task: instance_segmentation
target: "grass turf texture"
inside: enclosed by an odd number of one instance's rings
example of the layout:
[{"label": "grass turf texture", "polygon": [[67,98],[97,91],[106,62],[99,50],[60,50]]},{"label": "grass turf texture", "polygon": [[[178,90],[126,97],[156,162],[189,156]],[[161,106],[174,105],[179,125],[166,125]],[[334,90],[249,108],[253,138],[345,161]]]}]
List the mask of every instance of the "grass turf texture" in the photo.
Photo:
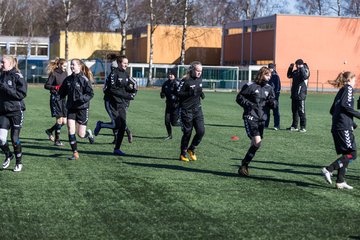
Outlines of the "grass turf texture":
[{"label": "grass turf texture", "polygon": [[[24,168],[20,174],[5,169],[0,172],[1,185],[0,232],[1,239],[300,239],[359,239],[360,206],[359,202],[360,192],[359,164],[356,160],[350,165],[347,176],[348,183],[354,187],[354,191],[342,191],[326,184],[320,173],[320,168],[335,160],[336,156],[330,131],[331,118],[328,112],[334,95],[309,94],[307,102],[308,133],[266,130],[262,147],[250,165],[250,179],[237,176],[238,165],[248,149],[249,140],[246,136],[241,117],[243,111],[235,102],[236,93],[207,93],[203,105],[205,120],[206,134],[197,151],[198,161],[188,163],[178,162],[181,133],[180,128],[175,128],[172,141],[163,141],[166,135],[163,117],[165,104],[159,97],[159,90],[142,90],[131,104],[128,114],[128,125],[135,135],[133,144],[128,144],[125,137],[122,149],[129,155],[125,157],[112,156],[113,149],[111,131],[102,129],[93,146],[83,139],[78,145],[80,156],[78,161],[65,160],[71,155],[65,127],[61,131],[66,147],[54,147],[43,131],[54,123],[54,119],[50,118],[48,92],[39,87],[30,86],[26,100],[27,108],[24,127],[21,134],[24,156]],[[108,117],[104,109],[101,89],[97,88],[91,104],[89,126],[92,130],[97,120],[107,121]],[[280,101],[282,129],[290,126],[290,100],[288,94],[282,94]],[[239,136],[240,141],[230,141],[233,135]],[[13,160],[9,168],[15,167]]]}]

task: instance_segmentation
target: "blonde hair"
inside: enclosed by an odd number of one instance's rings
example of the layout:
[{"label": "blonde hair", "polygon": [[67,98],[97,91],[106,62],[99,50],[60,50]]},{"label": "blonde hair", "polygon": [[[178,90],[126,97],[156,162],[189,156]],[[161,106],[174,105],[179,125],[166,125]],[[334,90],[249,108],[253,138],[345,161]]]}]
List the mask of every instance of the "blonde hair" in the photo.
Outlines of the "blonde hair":
[{"label": "blonde hair", "polygon": [[8,60],[10,60],[10,61],[13,66],[13,68],[15,68],[17,72],[21,72],[20,71],[18,67],[18,59],[15,57],[11,55],[4,55],[2,56],[3,60],[4,58]]},{"label": "blonde hair", "polygon": [[271,74],[271,70],[267,67],[262,67],[259,71],[256,76],[255,81],[257,84],[261,84],[266,81],[264,77],[265,75],[270,74]]},{"label": "blonde hair", "polygon": [[90,69],[86,66],[84,62],[79,59],[72,59],[72,61],[76,61],[80,64],[81,68],[81,72],[83,72],[86,77],[87,77],[89,81],[93,81],[93,75]]},{"label": "blonde hair", "polygon": [[47,72],[48,74],[52,73],[55,69],[59,68],[66,63],[66,60],[62,58],[56,58],[55,60],[50,62],[47,67]]},{"label": "blonde hair", "polygon": [[346,83],[350,81],[350,79],[356,76],[353,72],[347,71],[346,72],[342,72],[338,74],[337,78],[334,80],[329,80],[328,83],[337,88],[339,88],[343,87]]}]

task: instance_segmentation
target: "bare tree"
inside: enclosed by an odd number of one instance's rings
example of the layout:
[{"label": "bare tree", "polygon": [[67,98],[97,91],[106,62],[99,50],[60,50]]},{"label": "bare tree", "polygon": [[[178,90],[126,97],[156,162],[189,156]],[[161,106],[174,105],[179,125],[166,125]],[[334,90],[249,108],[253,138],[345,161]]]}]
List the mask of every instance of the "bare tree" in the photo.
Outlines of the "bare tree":
[{"label": "bare tree", "polygon": [[298,0],[297,8],[299,9],[300,13],[302,13],[308,15],[324,15],[329,14],[330,4],[331,4],[330,1],[326,0]]},{"label": "bare tree", "polygon": [[126,53],[126,35],[127,27],[126,25],[128,20],[129,14],[129,5],[128,0],[115,0],[113,3],[113,8],[115,12],[115,14],[120,24],[120,29],[122,38],[121,45],[120,55],[125,55]]},{"label": "bare tree", "polygon": [[337,16],[341,16],[341,0],[337,0]]},{"label": "bare tree", "polygon": [[359,17],[360,15],[360,0],[352,0],[348,1],[348,4],[346,13],[352,16]]},{"label": "bare tree", "polygon": [[65,13],[65,57],[66,61],[68,61],[69,55],[69,49],[68,36],[70,21],[70,16],[72,5],[72,4],[71,0],[63,0],[64,7]]},{"label": "bare tree", "polygon": [[4,22],[6,19],[10,10],[10,1],[6,0],[0,0],[0,34],[2,34],[3,26]]},{"label": "bare tree", "polygon": [[149,60],[149,74],[147,83],[147,87],[150,86],[151,82],[152,82],[153,58],[153,44],[154,46],[153,39],[154,38],[153,36],[156,29],[155,18],[153,2],[153,0],[149,0],[150,14],[150,41]]},{"label": "bare tree", "polygon": [[183,65],[184,65],[185,61],[185,52],[186,46],[187,28],[187,19],[189,2],[188,0],[184,0],[184,4],[183,23],[182,40],[181,49],[180,60],[180,64]]}]

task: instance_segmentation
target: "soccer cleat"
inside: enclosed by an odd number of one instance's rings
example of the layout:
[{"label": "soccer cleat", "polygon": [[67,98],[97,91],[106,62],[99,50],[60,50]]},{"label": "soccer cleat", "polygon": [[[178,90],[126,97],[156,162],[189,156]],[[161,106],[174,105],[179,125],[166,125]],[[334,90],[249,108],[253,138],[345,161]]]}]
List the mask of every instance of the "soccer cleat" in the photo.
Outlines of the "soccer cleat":
[{"label": "soccer cleat", "polygon": [[188,148],[187,152],[189,155],[189,159],[193,161],[196,161],[197,160],[197,156],[196,156],[194,151],[193,150],[189,150]]},{"label": "soccer cleat", "polygon": [[98,136],[99,133],[101,129],[101,125],[102,121],[98,121],[96,124],[96,126],[94,130],[94,135],[97,136]]},{"label": "soccer cleat", "polygon": [[54,142],[54,145],[57,146],[64,146],[64,144],[60,141],[58,140]]},{"label": "soccer cleat", "polygon": [[280,129],[279,127],[274,127],[273,129],[276,131]]},{"label": "soccer cleat", "polygon": [[164,139],[164,141],[171,140],[172,139],[172,135],[170,135]]},{"label": "soccer cleat", "polygon": [[349,189],[349,190],[353,189],[353,187],[349,185],[345,182],[341,182],[343,183],[336,183],[336,188],[339,189]]},{"label": "soccer cleat", "polygon": [[53,136],[51,131],[48,129],[46,129],[45,132],[47,134],[48,138],[50,141],[54,141],[55,140],[54,136]]},{"label": "soccer cleat", "polygon": [[304,133],[308,131],[304,128],[300,128],[299,132]]},{"label": "soccer cleat", "polygon": [[321,168],[323,169],[321,170],[324,177],[327,183],[332,184],[332,180],[331,179],[332,173],[330,172],[324,167],[325,168]]},{"label": "soccer cleat", "polygon": [[94,144],[95,140],[91,130],[89,129],[86,130],[86,131],[88,135],[88,139],[90,144]]},{"label": "soccer cleat", "polygon": [[24,164],[18,163],[20,164],[16,164],[14,169],[13,170],[14,172],[18,172],[22,171],[23,165]]},{"label": "soccer cleat", "polygon": [[126,154],[119,149],[114,149],[113,154],[116,155],[121,156],[125,156]]},{"label": "soccer cleat", "polygon": [[247,165],[242,165],[238,170],[238,174],[242,176],[247,176],[245,177],[249,176],[249,172],[248,167]]},{"label": "soccer cleat", "polygon": [[74,152],[72,156],[67,158],[69,159],[67,160],[78,160],[79,158],[79,153],[78,152]]},{"label": "soccer cleat", "polygon": [[189,162],[189,158],[186,157],[188,156],[181,154],[180,157],[180,161],[187,162]]},{"label": "soccer cleat", "polygon": [[10,166],[10,162],[14,157],[14,156],[12,153],[8,158],[7,156],[2,165],[3,170],[4,169],[8,168],[9,164]]}]

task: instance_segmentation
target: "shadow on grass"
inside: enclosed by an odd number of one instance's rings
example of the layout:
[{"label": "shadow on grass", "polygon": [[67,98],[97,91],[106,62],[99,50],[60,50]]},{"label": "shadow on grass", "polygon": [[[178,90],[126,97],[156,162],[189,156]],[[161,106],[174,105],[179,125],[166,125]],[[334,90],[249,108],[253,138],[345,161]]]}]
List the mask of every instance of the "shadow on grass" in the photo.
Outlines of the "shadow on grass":
[{"label": "shadow on grass", "polygon": [[360,240],[360,236],[349,236],[349,240],[350,239]]},{"label": "shadow on grass", "polygon": [[217,124],[205,124],[205,126],[216,127],[232,128],[244,128],[244,126],[237,125],[233,125]]},{"label": "shadow on grass", "polygon": [[157,137],[145,136],[133,135],[134,138],[147,139],[165,139],[166,137],[167,136]]},{"label": "shadow on grass", "polygon": [[[284,162],[267,161],[259,160],[254,160],[254,163],[260,163],[276,165],[281,165],[295,167],[313,168],[316,169],[323,168],[324,166],[317,165],[305,164],[300,164]],[[239,158],[231,158],[232,160],[236,160],[241,162],[243,160]]]},{"label": "shadow on grass", "polygon": [[[124,162],[126,164],[134,166],[143,167],[148,167],[162,169],[167,169],[174,170],[191,172],[198,173],[212,174],[214,175],[228,177],[236,177],[240,178],[240,176],[236,173],[222,172],[209,170],[199,169],[190,168],[182,166],[175,165],[157,164],[140,163]],[[274,182],[290,184],[295,184],[296,186],[307,187],[326,188],[328,188],[321,185],[306,182],[291,180],[278,179],[269,177],[265,177],[252,175],[253,176],[247,177],[241,177],[244,178],[253,179],[257,180]]]}]

